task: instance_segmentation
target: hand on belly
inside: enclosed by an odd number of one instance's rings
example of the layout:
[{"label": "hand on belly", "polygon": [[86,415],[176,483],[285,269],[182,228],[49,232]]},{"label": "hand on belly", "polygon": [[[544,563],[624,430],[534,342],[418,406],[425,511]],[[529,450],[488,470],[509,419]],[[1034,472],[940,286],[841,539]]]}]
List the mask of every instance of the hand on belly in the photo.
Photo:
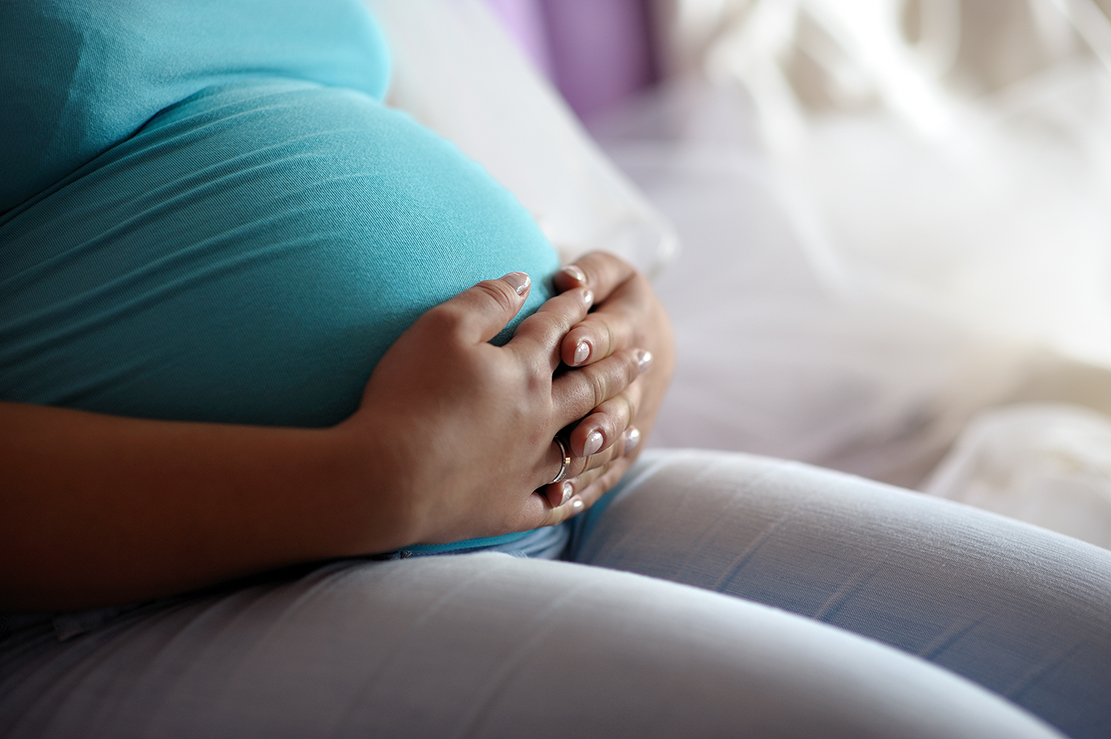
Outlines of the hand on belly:
[{"label": "hand on belly", "polygon": [[407,118],[358,93],[296,81],[258,80],[209,89],[159,114],[145,128],[0,225],[0,359],[0,393],[5,398],[134,416],[276,425],[327,426],[341,421],[356,409],[364,383],[382,354],[420,314],[477,282],[517,270],[532,274],[534,287],[520,319],[550,295],[547,277],[558,268],[557,255],[513,197],[449,144]]}]

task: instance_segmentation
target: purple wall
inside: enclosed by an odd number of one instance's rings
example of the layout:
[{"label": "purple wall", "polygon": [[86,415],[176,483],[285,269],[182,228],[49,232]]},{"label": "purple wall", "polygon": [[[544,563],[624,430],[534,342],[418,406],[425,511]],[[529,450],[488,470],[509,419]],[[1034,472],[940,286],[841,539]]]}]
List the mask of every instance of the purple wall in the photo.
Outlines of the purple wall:
[{"label": "purple wall", "polygon": [[536,65],[548,78],[554,78],[554,69],[552,62],[544,13],[539,0],[486,0],[486,2],[502,21],[506,28]]},{"label": "purple wall", "polygon": [[551,78],[580,117],[585,120],[630,94],[657,81],[658,75],[651,39],[651,27],[647,0],[486,0],[539,68]]}]

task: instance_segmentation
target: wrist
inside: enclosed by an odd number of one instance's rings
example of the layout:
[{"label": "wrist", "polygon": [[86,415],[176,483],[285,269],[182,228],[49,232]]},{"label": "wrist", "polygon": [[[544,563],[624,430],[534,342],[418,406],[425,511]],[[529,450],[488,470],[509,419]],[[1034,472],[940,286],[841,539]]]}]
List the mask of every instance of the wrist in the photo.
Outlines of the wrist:
[{"label": "wrist", "polygon": [[398,457],[381,430],[350,420],[325,431],[328,439],[327,464],[330,481],[323,492],[329,501],[325,514],[333,543],[341,549],[341,556],[354,556],[398,549],[419,539],[419,520],[407,473],[408,465]]}]

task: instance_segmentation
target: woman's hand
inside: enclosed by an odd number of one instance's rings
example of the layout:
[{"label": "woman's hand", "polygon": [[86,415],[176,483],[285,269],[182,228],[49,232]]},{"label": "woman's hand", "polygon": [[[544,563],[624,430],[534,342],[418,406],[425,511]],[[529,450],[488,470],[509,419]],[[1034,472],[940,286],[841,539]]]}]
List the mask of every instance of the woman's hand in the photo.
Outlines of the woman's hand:
[{"label": "woman's hand", "polygon": [[[488,343],[522,307],[529,288],[528,276],[516,273],[478,285],[424,314],[390,349],[377,366],[367,386],[359,412],[336,428],[354,448],[374,449],[374,457],[364,459],[365,489],[376,491],[382,514],[397,536],[396,545],[448,542],[524,530],[560,522],[582,507],[534,493],[552,479],[561,466],[559,447],[552,438],[564,427],[586,416],[603,426],[620,411],[606,404],[628,390],[644,364],[630,332],[618,344],[599,344],[601,352],[577,368],[554,374],[561,361],[561,346],[573,326],[580,325],[577,335],[591,336],[605,324],[598,321],[583,322],[592,303],[591,287],[568,287],[520,324],[513,338],[501,348]],[[611,283],[619,276],[597,267],[597,284],[612,302],[606,313],[614,323],[636,307],[637,291]],[[579,443],[579,455],[569,473],[580,476],[588,467]],[[621,408],[640,404],[643,392],[638,390],[631,400],[616,401]]]},{"label": "woman's hand", "polygon": [[[553,378],[565,333],[585,317],[592,300],[585,288],[566,290],[524,321],[506,347],[487,344],[521,308],[528,290],[527,277],[519,274],[483,283],[426,313],[388,351],[369,380],[360,409],[347,421],[328,429],[282,428],[140,419],[0,401],[0,610],[41,610],[121,603],[181,592],[287,564],[384,551],[419,542],[445,542],[527,529],[558,522],[575,512],[571,504],[554,507],[533,491],[553,478],[561,466],[554,434],[628,388],[638,373],[637,353],[629,348]],[[586,460],[576,459],[569,474],[581,475]]]},{"label": "woman's hand", "polygon": [[633,349],[638,353],[642,375],[626,389],[600,404],[576,425],[570,435],[570,447],[573,454],[586,458],[583,472],[561,484],[547,486],[545,492],[551,501],[570,499],[570,503],[577,511],[587,508],[615,484],[632,464],[652,429],[674,368],[674,343],[669,318],[646,278],[624,261],[610,254],[597,252],[585,256],[560,271],[555,279],[556,288],[567,291],[586,289],[592,290],[596,301],[595,309],[567,333],[560,345],[561,360],[569,367],[586,368],[615,354]]}]

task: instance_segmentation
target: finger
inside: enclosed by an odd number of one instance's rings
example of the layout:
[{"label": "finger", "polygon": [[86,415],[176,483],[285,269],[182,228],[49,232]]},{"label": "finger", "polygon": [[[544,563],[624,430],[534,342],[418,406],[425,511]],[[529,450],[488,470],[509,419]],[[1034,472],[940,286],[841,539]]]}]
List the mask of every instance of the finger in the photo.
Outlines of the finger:
[{"label": "finger", "polygon": [[553,276],[553,283],[556,289],[561,291],[575,288],[576,287],[588,287],[588,279],[586,274],[580,267],[575,264],[571,264],[563,267]]},{"label": "finger", "polygon": [[517,314],[523,306],[531,287],[530,277],[522,272],[512,272],[496,280],[485,280],[428,311],[418,320],[429,321],[445,321],[445,327],[454,328],[465,341],[471,343],[485,343],[496,337]]},{"label": "finger", "polygon": [[588,509],[617,484],[632,465],[635,456],[627,455],[616,458],[609,464],[599,470],[600,474],[587,485],[579,489],[562,505],[552,508],[546,518],[546,526],[561,522],[577,515]]},{"label": "finger", "polygon": [[544,302],[536,312],[524,320],[517,329],[514,336],[506,346],[520,355],[544,357],[549,365],[548,373],[553,372],[561,362],[559,348],[563,338],[573,326],[581,322],[593,304],[593,294],[589,289],[579,288],[558,295]]},{"label": "finger", "polygon": [[537,491],[544,496],[550,506],[554,508],[564,504],[569,501],[574,492],[573,484],[566,480],[559,483],[549,484]]},{"label": "finger", "polygon": [[552,506],[562,504],[562,483],[578,472],[574,468],[574,460],[566,443],[557,436],[553,441],[552,446],[555,451],[554,463],[549,469],[553,470],[552,475],[546,478],[547,482],[538,487],[537,491],[541,493],[552,502]]},{"label": "finger", "polygon": [[585,471],[574,479],[565,481],[560,485],[561,495],[558,501],[554,502],[552,506],[565,505],[577,494],[588,490],[591,484],[608,471],[616,460],[615,458],[604,465]]},{"label": "finger", "polygon": [[595,454],[608,448],[618,440],[635,419],[641,400],[641,384],[634,382],[629,387],[598,406],[577,424],[569,435],[568,444],[572,453],[577,456],[584,457]]},{"label": "finger", "polygon": [[558,271],[553,278],[553,283],[557,290],[563,291],[579,287],[588,287],[594,291],[597,301],[606,300],[615,288],[636,274],[635,268],[615,255],[604,252],[593,252],[582,257]]},{"label": "finger", "polygon": [[[553,481],[539,487],[536,491],[543,495],[553,507],[563,504],[570,498],[575,488],[568,482],[610,462],[617,454],[616,450],[612,449],[587,457],[579,457],[569,456],[565,458],[567,465],[557,467],[557,473],[551,478],[547,478]],[[560,475],[561,470],[564,474]]]},{"label": "finger", "polygon": [[[551,506],[555,507],[566,503],[574,493],[577,487],[573,480],[581,480],[588,475],[592,475],[592,480],[595,471],[604,467],[624,453],[624,436],[619,444],[601,452],[587,457],[570,457],[565,478],[547,484],[538,489]],[[579,488],[584,483],[579,483]]]},{"label": "finger", "polygon": [[[608,492],[618,483],[635,461],[635,456],[627,455],[616,459],[603,470],[601,474],[588,485],[572,496],[564,507],[571,509],[573,515],[587,509],[596,503],[604,494]],[[574,506],[576,502],[581,502],[581,507]]]},{"label": "finger", "polygon": [[637,328],[643,326],[645,311],[651,300],[651,288],[643,277],[637,274],[624,282],[604,300],[600,299],[594,311],[567,333],[561,345],[561,356],[568,366],[580,366],[604,358],[614,351],[631,346],[644,344],[644,337],[637,334]]},{"label": "finger", "polygon": [[576,367],[583,366],[605,358],[614,352],[637,344],[639,339],[635,329],[636,321],[624,309],[610,310],[603,309],[590,314],[570,329],[563,338],[560,345],[560,355],[563,362],[569,366]]},{"label": "finger", "polygon": [[639,429],[634,426],[629,426],[623,434],[623,445],[622,456],[627,456],[631,454],[636,454],[643,437]]},{"label": "finger", "polygon": [[641,432],[634,426],[630,426],[610,449],[604,464],[589,466],[577,475],[560,483],[559,504],[566,504],[575,493],[582,494],[600,477],[608,471],[617,460],[636,454],[641,440]]},{"label": "finger", "polygon": [[641,374],[641,349],[622,350],[596,363],[560,374],[552,383],[553,417],[561,428],[579,420],[611,398],[625,390]]},{"label": "finger", "polygon": [[[567,479],[606,464],[614,457],[623,454],[624,444],[630,438],[639,439],[639,431],[632,437],[628,437],[627,430],[639,407],[641,396],[640,387],[634,383],[619,394],[604,401],[582,420],[577,422],[569,435],[557,434],[553,440],[541,476],[544,481],[537,489],[555,506],[565,503],[569,494],[561,483]],[[617,371],[616,362],[626,358],[618,357],[610,361],[579,372],[596,375],[595,380],[603,384],[612,381],[617,375],[612,373]],[[623,369],[627,372],[627,361]],[[619,440],[623,443],[614,445]]]}]

